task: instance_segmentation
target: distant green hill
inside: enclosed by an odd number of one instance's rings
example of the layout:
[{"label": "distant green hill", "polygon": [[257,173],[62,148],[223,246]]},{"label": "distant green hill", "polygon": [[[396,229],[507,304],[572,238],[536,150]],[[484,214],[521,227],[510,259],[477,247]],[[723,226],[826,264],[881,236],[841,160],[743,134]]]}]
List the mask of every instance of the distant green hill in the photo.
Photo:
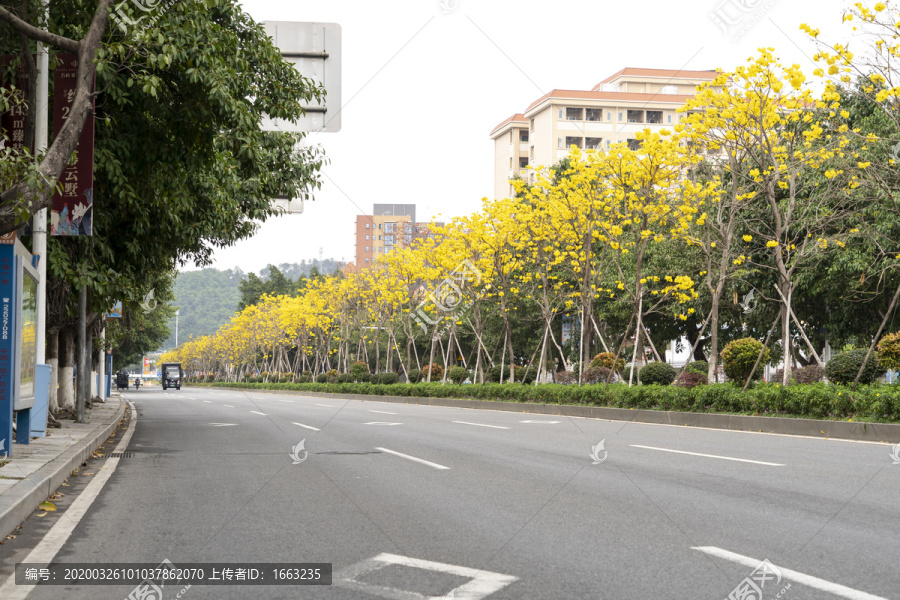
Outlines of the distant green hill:
[{"label": "distant green hill", "polygon": [[[206,268],[201,270],[180,272],[176,278],[174,288],[175,299],[172,304],[179,308],[178,329],[178,342],[183,343],[191,337],[199,337],[214,333],[223,325],[229,322],[236,310],[240,299],[239,283],[247,276],[239,269],[222,271],[214,268]],[[162,348],[169,349],[175,346],[175,325],[174,318],[170,326],[172,334]]]},{"label": "distant green hill", "polygon": [[[180,272],[175,280],[174,291],[175,300],[171,303],[180,310],[178,321],[178,342],[183,343],[192,337],[200,337],[214,333],[222,326],[228,323],[239,307],[242,297],[240,284],[248,279],[248,275],[239,269],[227,270],[219,270],[212,267],[200,270]],[[344,265],[335,259],[314,259],[296,264],[285,263],[278,265],[278,269],[291,280],[318,274],[329,275]],[[175,347],[175,323],[174,317],[169,325],[172,333],[161,349],[167,350]],[[260,279],[264,282],[268,280],[269,266],[260,271]],[[290,291],[295,291],[293,285]],[[283,291],[278,293],[291,293]]]}]

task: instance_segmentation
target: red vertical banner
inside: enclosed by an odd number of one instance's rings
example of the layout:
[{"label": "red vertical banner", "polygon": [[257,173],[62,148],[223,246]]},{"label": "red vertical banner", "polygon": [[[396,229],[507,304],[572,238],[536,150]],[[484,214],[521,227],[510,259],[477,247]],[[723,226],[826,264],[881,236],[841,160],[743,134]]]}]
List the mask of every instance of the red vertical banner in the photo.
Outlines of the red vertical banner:
[{"label": "red vertical banner", "polygon": [[[92,110],[88,115],[77,146],[75,156],[70,159],[59,180],[60,187],[53,195],[51,209],[51,235],[60,236],[92,235],[93,181],[94,147],[94,118]],[[54,97],[53,124],[54,136],[58,135],[69,116],[74,100],[77,78],[77,56],[70,54],[55,55],[59,62],[54,73]]]},{"label": "red vertical banner", "polygon": [[15,96],[18,101],[10,110],[2,114],[0,125],[6,138],[5,143],[17,154],[22,151],[24,144],[28,107],[24,105],[30,84],[28,69],[25,65],[19,64],[15,70],[11,70],[11,66],[20,55],[0,55],[0,82],[4,87],[15,85],[16,89]]}]

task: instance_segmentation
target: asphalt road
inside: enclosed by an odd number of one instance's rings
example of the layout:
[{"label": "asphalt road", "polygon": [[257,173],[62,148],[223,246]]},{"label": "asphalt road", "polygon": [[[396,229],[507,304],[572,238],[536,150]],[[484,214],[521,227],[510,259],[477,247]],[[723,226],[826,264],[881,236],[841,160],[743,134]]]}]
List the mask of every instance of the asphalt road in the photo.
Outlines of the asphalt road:
[{"label": "asphalt road", "polygon": [[[776,566],[770,578],[755,575],[764,599],[900,598],[900,464],[893,464],[890,445],[512,413],[210,389],[162,390],[149,388],[125,393],[139,411],[128,451],[59,553],[55,562],[147,563],[310,562],[334,564],[332,586],[193,586],[188,590],[166,587],[163,598],[318,598],[354,600],[435,598],[500,599],[725,599],[766,559]],[[54,525],[95,474],[71,479],[57,513],[28,519],[17,538],[0,546],[0,583]],[[126,599],[133,586],[37,586],[28,599]],[[101,473],[106,460],[94,459],[83,472]]]}]

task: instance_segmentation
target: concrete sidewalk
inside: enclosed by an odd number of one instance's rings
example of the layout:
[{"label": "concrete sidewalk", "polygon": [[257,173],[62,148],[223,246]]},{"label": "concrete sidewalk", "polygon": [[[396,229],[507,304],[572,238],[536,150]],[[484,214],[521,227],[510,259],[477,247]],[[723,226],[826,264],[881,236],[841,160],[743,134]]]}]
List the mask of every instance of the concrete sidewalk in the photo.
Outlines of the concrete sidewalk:
[{"label": "concrete sidewalk", "polygon": [[13,444],[10,461],[0,468],[0,541],[20,524],[77,468],[113,433],[124,414],[126,403],[119,394],[115,393],[102,404],[95,404],[93,409],[85,411],[85,423],[80,424],[70,420],[63,420],[61,429],[48,429],[48,437],[33,439],[29,445]]}]

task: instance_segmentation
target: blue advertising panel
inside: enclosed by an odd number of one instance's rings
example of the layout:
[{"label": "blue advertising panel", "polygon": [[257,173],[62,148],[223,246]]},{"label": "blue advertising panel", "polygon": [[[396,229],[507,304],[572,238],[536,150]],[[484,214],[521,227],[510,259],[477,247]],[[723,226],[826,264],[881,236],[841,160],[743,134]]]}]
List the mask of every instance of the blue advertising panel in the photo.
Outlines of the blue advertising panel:
[{"label": "blue advertising panel", "polygon": [[17,330],[16,331],[15,317],[17,310],[15,276],[16,272],[15,249],[15,232],[0,236],[0,457],[11,453],[12,444],[13,408],[15,375],[13,354]]}]

